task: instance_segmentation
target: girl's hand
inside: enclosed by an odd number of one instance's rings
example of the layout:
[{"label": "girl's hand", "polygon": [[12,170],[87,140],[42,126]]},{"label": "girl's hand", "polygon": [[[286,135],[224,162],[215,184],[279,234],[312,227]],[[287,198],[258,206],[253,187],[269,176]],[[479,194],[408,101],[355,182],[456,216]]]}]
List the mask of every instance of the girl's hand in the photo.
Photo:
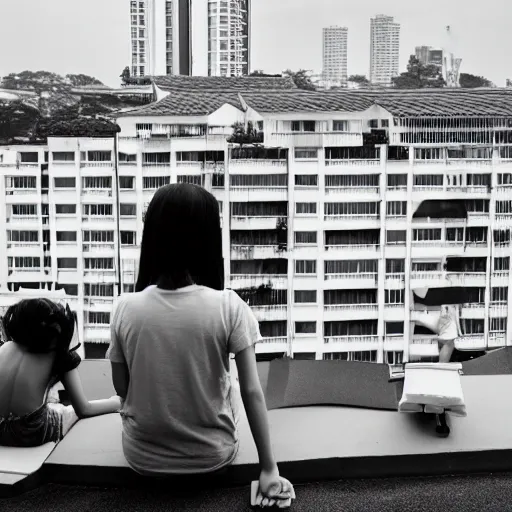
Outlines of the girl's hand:
[{"label": "girl's hand", "polygon": [[287,479],[280,477],[277,465],[274,470],[268,471],[262,470],[260,474],[259,483],[260,491],[263,498],[261,503],[256,503],[262,507],[271,507],[279,500],[287,499],[294,496],[292,484]]}]

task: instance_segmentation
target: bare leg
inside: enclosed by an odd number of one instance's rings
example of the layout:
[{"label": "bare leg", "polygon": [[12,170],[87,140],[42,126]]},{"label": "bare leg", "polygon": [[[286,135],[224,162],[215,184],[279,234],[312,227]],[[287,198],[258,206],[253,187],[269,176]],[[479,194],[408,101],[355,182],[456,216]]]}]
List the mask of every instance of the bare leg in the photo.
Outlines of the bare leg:
[{"label": "bare leg", "polygon": [[448,340],[438,343],[439,349],[439,363],[445,363],[450,362],[453,352],[455,348],[454,344],[454,340]]},{"label": "bare leg", "polygon": [[[439,349],[439,363],[445,363],[450,362],[455,347],[454,344],[454,340],[444,340],[442,341],[438,341]],[[443,437],[447,437],[450,433],[450,429],[448,425],[447,426],[446,414],[444,411],[441,415],[436,415],[436,432],[439,436]]]}]

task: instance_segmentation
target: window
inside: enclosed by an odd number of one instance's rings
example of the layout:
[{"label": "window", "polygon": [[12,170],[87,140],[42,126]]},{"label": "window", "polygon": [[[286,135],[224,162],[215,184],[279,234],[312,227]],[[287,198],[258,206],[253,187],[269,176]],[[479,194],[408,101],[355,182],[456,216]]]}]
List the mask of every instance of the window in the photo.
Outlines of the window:
[{"label": "window", "polygon": [[153,176],[151,177],[143,177],[143,190],[155,190],[166,185],[170,183],[170,176]]},{"label": "window", "polygon": [[56,204],[56,215],[75,215],[76,213],[76,204]]},{"label": "window", "polygon": [[83,241],[87,243],[113,243],[114,239],[114,231],[83,231]]},{"label": "window", "polygon": [[6,179],[6,189],[36,189],[37,184],[35,176],[17,176],[13,177],[9,176]]},{"label": "window", "polygon": [[113,206],[110,204],[84,204],[83,207],[83,212],[85,216],[112,216],[113,212]]},{"label": "window", "polygon": [[76,270],[77,268],[77,258],[57,258],[57,268],[61,270]]},{"label": "window", "polygon": [[38,242],[38,238],[39,232],[37,231],[15,231],[7,230],[7,237],[9,242],[25,242],[29,243],[34,242]]},{"label": "window", "polygon": [[137,205],[135,204],[131,204],[121,203],[120,206],[120,216],[127,217],[135,217],[137,214]]},{"label": "window", "polygon": [[349,121],[336,120],[334,121],[333,122],[333,131],[336,132],[348,132],[349,130]]},{"label": "window", "polygon": [[295,333],[298,334],[316,334],[316,329],[317,325],[316,321],[313,321],[309,322],[295,322]]},{"label": "window", "polygon": [[386,243],[389,245],[405,245],[407,238],[407,231],[400,229],[386,229]]},{"label": "window", "polygon": [[330,187],[351,188],[375,188],[379,187],[379,175],[375,174],[343,174],[339,175],[325,175],[325,184],[326,188]]},{"label": "window", "polygon": [[[232,187],[266,188],[273,187],[288,187],[288,176],[285,174],[269,174],[249,175],[251,174],[244,175],[234,174],[230,176],[230,182]],[[224,178],[224,175],[215,175],[213,176],[218,176]],[[200,176],[196,177],[200,179]]]},{"label": "window", "polygon": [[135,177],[129,176],[120,176],[119,179],[119,188],[122,190],[128,190],[126,189],[133,190],[135,187]]},{"label": "window", "polygon": [[386,205],[387,215],[391,217],[399,217],[406,216],[407,212],[407,201],[389,201]]},{"label": "window", "polygon": [[295,186],[298,187],[318,187],[318,175],[295,175]]},{"label": "window", "polygon": [[10,270],[15,269],[26,269],[39,270],[41,266],[41,259],[38,257],[29,257],[17,256],[15,257],[8,257],[8,266]]},{"label": "window", "polygon": [[109,312],[105,312],[89,311],[88,313],[87,311],[88,323],[90,324],[110,325],[110,314]]},{"label": "window", "polygon": [[36,152],[20,152],[19,154],[21,163],[38,163],[38,153]]},{"label": "window", "polygon": [[413,182],[414,186],[423,187],[443,187],[443,174],[437,175],[424,175],[420,174],[418,175],[414,175],[414,180]]},{"label": "window", "polygon": [[317,260],[295,260],[295,274],[299,275],[306,274],[315,275],[317,271]]},{"label": "window", "polygon": [[446,241],[449,242],[463,242],[464,238],[464,228],[447,228],[446,231]]},{"label": "window", "polygon": [[76,178],[74,177],[61,177],[59,178],[54,178],[54,188],[75,188],[76,186]]},{"label": "window", "polygon": [[382,119],[381,122],[381,128],[389,128],[389,120],[387,119]]},{"label": "window", "polygon": [[407,187],[407,183],[408,179],[407,174],[389,174],[387,177],[387,187],[390,189],[406,189]]},{"label": "window", "polygon": [[[87,161],[90,162],[111,162],[112,158],[112,152],[110,151],[88,151],[87,154]],[[82,156],[86,156],[83,153]],[[82,158],[83,161],[86,158]]]},{"label": "window", "polygon": [[441,263],[438,261],[412,261],[412,272],[435,272],[439,271],[441,267]]},{"label": "window", "polygon": [[295,232],[295,244],[298,245],[317,245],[317,232],[315,231],[302,231],[300,232]]},{"label": "window", "polygon": [[121,231],[120,234],[121,245],[124,246],[135,246],[136,244],[136,232],[134,231]]},{"label": "window", "polygon": [[52,155],[52,160],[55,162],[74,162],[75,160],[75,153],[73,152],[53,152]]},{"label": "window", "polygon": [[114,284],[96,284],[84,283],[84,295],[90,297],[114,297]]},{"label": "window", "polygon": [[405,271],[405,260],[403,259],[386,259],[386,274],[403,274]]},{"label": "window", "polygon": [[508,272],[510,269],[510,257],[506,256],[508,257],[495,257],[494,260],[494,271],[497,272]]},{"label": "window", "polygon": [[114,270],[114,262],[113,258],[84,258],[84,268],[88,270]]},{"label": "window", "polygon": [[375,217],[379,217],[380,213],[380,203],[374,202],[359,202],[355,203],[325,203],[324,206],[325,216],[344,217],[366,217],[370,216]]},{"label": "window", "polygon": [[135,286],[136,285],[132,284],[123,283],[123,293],[133,293],[135,290]]},{"label": "window", "polygon": [[316,121],[292,121],[291,126],[292,133],[293,132],[315,132],[316,125]]},{"label": "window", "polygon": [[428,241],[441,241],[441,229],[413,229],[413,242]]},{"label": "window", "polygon": [[368,121],[370,122],[368,123],[369,127],[375,129],[379,127],[379,123],[378,119],[373,119]]},{"label": "window", "polygon": [[12,215],[15,216],[37,216],[37,205],[35,204],[22,204],[20,205],[12,205]]},{"label": "window", "polygon": [[296,211],[295,209],[296,214],[301,215],[316,215],[317,211],[317,203],[296,203]]},{"label": "window", "polygon": [[294,302],[297,304],[316,304],[317,300],[317,290],[294,290]]},{"label": "window", "polygon": [[135,154],[120,153],[122,152],[119,153],[119,163],[136,163],[137,161],[137,155]]},{"label": "window", "polygon": [[82,184],[83,188],[88,189],[112,189],[112,178],[109,176],[94,177],[90,176],[82,177]]},{"label": "window", "polygon": [[295,159],[298,160],[317,160],[318,158],[318,149],[314,148],[296,148],[295,151]]},{"label": "window", "polygon": [[506,332],[507,328],[507,318],[505,317],[496,317],[494,318],[490,318],[490,323],[489,328],[490,332]]},{"label": "window", "polygon": [[499,303],[506,304],[508,301],[508,287],[492,287],[491,292],[491,302],[495,303]]},{"label": "window", "polygon": [[57,289],[61,289],[65,291],[66,295],[74,296],[78,296],[78,285],[76,284],[66,284],[58,283],[56,286]]},{"label": "window", "polygon": [[75,242],[77,241],[77,232],[75,231],[57,231],[56,234],[56,238],[57,242],[62,242],[66,243]]},{"label": "window", "polygon": [[[385,304],[392,305],[397,304],[401,305],[404,304],[404,289],[395,289],[389,290],[385,289]],[[403,333],[403,322],[402,324],[402,335]],[[387,324],[390,322],[386,322],[386,326]]]}]

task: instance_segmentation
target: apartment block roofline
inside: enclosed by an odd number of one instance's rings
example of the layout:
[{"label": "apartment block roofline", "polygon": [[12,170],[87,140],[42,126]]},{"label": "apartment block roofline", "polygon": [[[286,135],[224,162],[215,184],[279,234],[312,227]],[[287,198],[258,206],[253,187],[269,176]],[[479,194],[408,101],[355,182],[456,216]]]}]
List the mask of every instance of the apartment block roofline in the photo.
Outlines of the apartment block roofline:
[{"label": "apartment block roofline", "polygon": [[152,116],[199,116],[213,113],[225,104],[229,104],[242,111],[246,110],[245,105],[260,113],[295,113],[360,112],[365,111],[374,105],[381,107],[396,117],[512,117],[512,90],[492,88],[472,90],[438,89],[387,91],[350,90],[317,92],[300,90],[276,91],[242,91],[238,92],[220,91],[215,93],[211,91],[174,91],[159,101],[121,114],[117,117]]}]

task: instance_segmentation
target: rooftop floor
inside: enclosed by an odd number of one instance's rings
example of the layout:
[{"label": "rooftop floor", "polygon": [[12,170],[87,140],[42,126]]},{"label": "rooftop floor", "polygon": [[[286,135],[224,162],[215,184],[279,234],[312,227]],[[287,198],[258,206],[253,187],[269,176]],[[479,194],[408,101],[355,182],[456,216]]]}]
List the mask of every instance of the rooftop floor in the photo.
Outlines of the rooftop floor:
[{"label": "rooftop floor", "polygon": [[[295,512],[354,512],[363,510],[367,512],[391,512],[402,511],[429,512],[433,511],[458,512],[507,511],[512,503],[512,474],[494,474],[489,475],[419,478],[350,480],[302,485],[296,485],[296,499],[290,508]],[[251,510],[248,501],[249,492],[247,488],[220,489],[208,491],[173,493],[166,491],[79,487],[56,485],[50,484],[16,498],[7,499],[4,503],[8,512],[59,512],[63,511],[78,512],[123,512],[134,511],[141,512],[178,511],[215,512],[237,511],[242,512]]]}]

